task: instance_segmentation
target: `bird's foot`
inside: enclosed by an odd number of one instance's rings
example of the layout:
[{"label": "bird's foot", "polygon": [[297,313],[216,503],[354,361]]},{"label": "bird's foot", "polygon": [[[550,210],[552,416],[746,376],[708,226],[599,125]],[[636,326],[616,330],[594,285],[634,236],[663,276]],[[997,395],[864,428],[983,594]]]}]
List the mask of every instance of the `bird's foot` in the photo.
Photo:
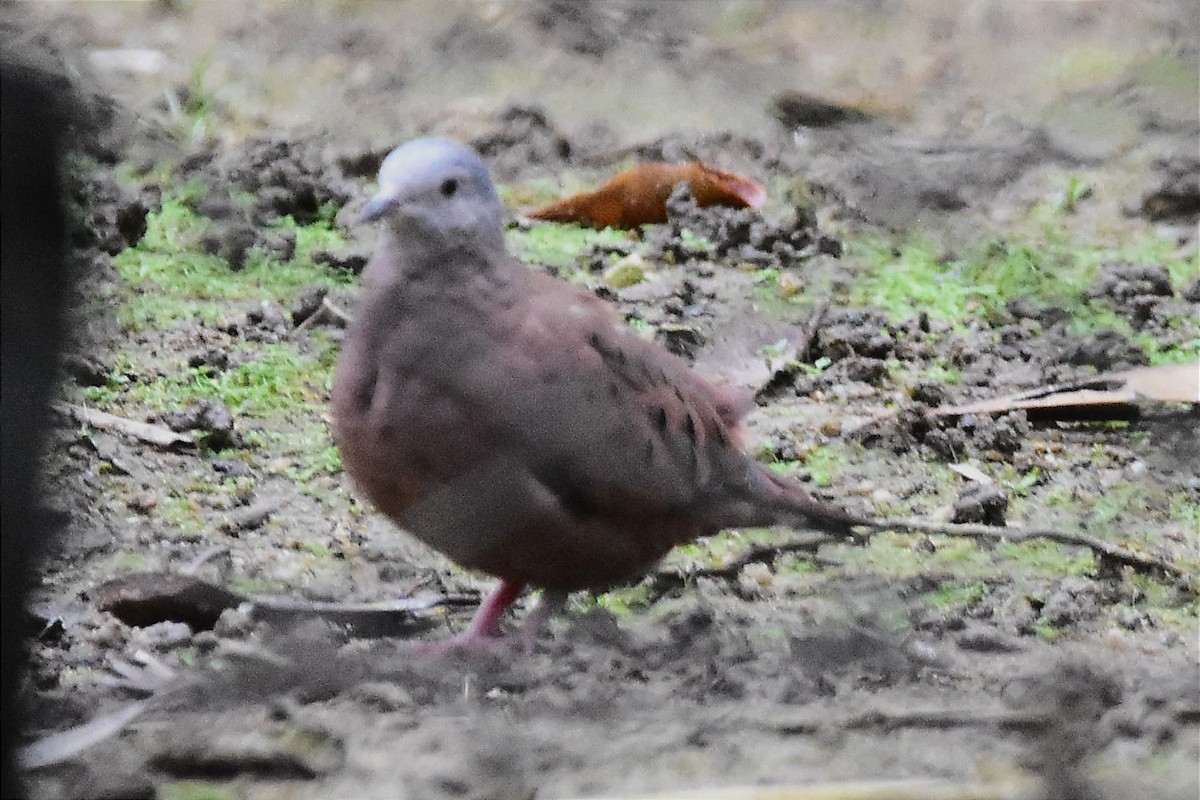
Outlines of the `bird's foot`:
[{"label": "bird's foot", "polygon": [[507,635],[490,636],[474,632],[468,629],[450,638],[438,641],[418,643],[415,647],[415,654],[421,657],[434,659],[460,655],[470,658],[480,658],[492,655],[504,655],[512,650],[515,637]]},{"label": "bird's foot", "polygon": [[531,654],[536,646],[538,637],[549,618],[563,607],[567,598],[566,592],[544,592],[538,604],[527,616],[517,631],[508,635],[500,630],[499,620],[504,608],[496,610],[502,600],[512,594],[503,608],[515,598],[518,587],[515,592],[503,582],[483,604],[467,629],[446,640],[424,643],[417,646],[417,655],[434,658],[458,654],[470,657],[480,657],[496,654],[506,654],[517,651]]}]

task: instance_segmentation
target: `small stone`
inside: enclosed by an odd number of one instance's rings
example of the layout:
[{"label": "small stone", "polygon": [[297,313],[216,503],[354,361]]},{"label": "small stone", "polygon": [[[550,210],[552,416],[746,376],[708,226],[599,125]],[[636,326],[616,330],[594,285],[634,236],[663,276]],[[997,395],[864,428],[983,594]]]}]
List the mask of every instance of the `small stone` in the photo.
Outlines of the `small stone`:
[{"label": "small stone", "polygon": [[1183,299],[1191,303],[1200,303],[1200,278],[1197,278],[1185,287],[1182,292]]},{"label": "small stone", "polygon": [[777,283],[777,292],[780,297],[789,298],[798,295],[804,290],[805,286],[804,282],[797,273],[791,270],[784,270],[779,276]]},{"label": "small stone", "polygon": [[320,285],[314,285],[305,290],[298,296],[293,304],[291,313],[292,325],[299,326],[319,310],[328,292],[328,288]]},{"label": "small stone", "polygon": [[259,306],[247,313],[247,322],[252,325],[272,330],[278,332],[286,332],[291,326],[287,318],[277,304],[269,301],[262,301]]},{"label": "small stone", "polygon": [[282,262],[289,262],[294,258],[296,250],[296,234],[294,230],[286,229],[278,229],[267,235],[258,242],[258,246],[265,254]]},{"label": "small stone", "polygon": [[76,353],[64,353],[60,362],[65,372],[74,380],[77,385],[94,387],[106,385],[110,371],[109,367],[97,359]]},{"label": "small stone", "polygon": [[634,253],[624,257],[614,263],[603,272],[603,280],[611,287],[619,289],[635,285],[645,280],[647,269],[647,263],[642,255]]},{"label": "small stone", "polygon": [[258,237],[256,229],[248,223],[240,222],[227,226],[223,231],[206,235],[201,242],[202,249],[207,253],[218,257],[226,261],[232,271],[238,271],[243,268],[250,250],[256,244]]},{"label": "small stone", "polygon": [[961,649],[969,652],[986,653],[1008,653],[1020,651],[1024,648],[1018,641],[992,628],[985,628],[967,631],[958,636],[955,641],[957,646]]},{"label": "small stone", "polygon": [[314,263],[359,275],[365,268],[370,256],[369,249],[357,242],[350,242],[344,247],[329,251],[319,251],[311,255]]},{"label": "small stone", "polygon": [[1068,363],[1076,365],[1089,365],[1103,371],[1123,366],[1135,366],[1149,364],[1149,359],[1144,350],[1120,332],[1107,328],[1080,342],[1073,348],[1068,349],[1066,354]]},{"label": "small stone", "polygon": [[355,700],[371,709],[383,712],[391,712],[414,706],[414,700],[407,690],[396,684],[382,681],[376,682],[372,681],[359,684],[351,690],[351,697]]},{"label": "small stone", "polygon": [[679,356],[690,359],[695,358],[696,353],[706,343],[707,338],[702,331],[690,325],[673,323],[664,323],[655,330],[655,339],[667,349]]},{"label": "small stone", "polygon": [[163,416],[163,422],[175,432],[198,431],[204,444],[215,451],[237,446],[239,442],[232,414],[224,404],[211,400],[201,400],[184,410],[169,413]]},{"label": "small stone", "polygon": [[945,404],[950,396],[946,386],[940,382],[927,378],[921,378],[910,392],[912,399],[917,402],[929,407],[937,407]]},{"label": "small stone", "polygon": [[888,489],[881,487],[872,492],[870,496],[872,505],[877,506],[895,503],[899,499],[895,493]]},{"label": "small stone", "polygon": [[234,608],[227,608],[221,613],[212,629],[214,634],[221,638],[238,639],[244,638],[253,630],[254,623],[248,603]]},{"label": "small stone", "polygon": [[954,503],[952,521],[956,523],[980,523],[1000,527],[1004,526],[1008,503],[1008,499],[1003,490],[994,485],[972,484],[965,488]]},{"label": "small stone", "polygon": [[192,629],[187,623],[168,621],[163,621],[143,628],[137,629],[132,637],[134,644],[161,652],[170,651],[191,643],[192,637]]},{"label": "small stone", "polygon": [[153,494],[147,492],[130,498],[127,502],[128,508],[136,513],[144,515],[148,515],[158,506],[158,498]]},{"label": "small stone", "polygon": [[1061,580],[1057,588],[1048,598],[1039,615],[1040,621],[1056,628],[1062,628],[1094,617],[1099,613],[1100,605],[1095,584],[1083,578],[1069,577]]},{"label": "small stone", "polygon": [[223,532],[235,536],[243,532],[259,528],[266,523],[270,516],[280,505],[274,501],[261,501],[247,507],[237,509],[229,514],[228,518],[221,523],[220,527]]},{"label": "small stone", "polygon": [[738,576],[739,582],[745,588],[756,591],[774,585],[775,575],[768,565],[761,563],[752,563],[745,566]]},{"label": "small stone", "polygon": [[218,347],[211,347],[202,352],[191,355],[187,361],[188,368],[207,368],[212,372],[218,372],[226,369],[229,365],[229,355],[227,351]]},{"label": "small stone", "polygon": [[1144,612],[1129,606],[1125,606],[1117,609],[1114,615],[1114,621],[1122,628],[1132,631],[1136,631],[1148,629],[1154,627],[1152,619]]}]

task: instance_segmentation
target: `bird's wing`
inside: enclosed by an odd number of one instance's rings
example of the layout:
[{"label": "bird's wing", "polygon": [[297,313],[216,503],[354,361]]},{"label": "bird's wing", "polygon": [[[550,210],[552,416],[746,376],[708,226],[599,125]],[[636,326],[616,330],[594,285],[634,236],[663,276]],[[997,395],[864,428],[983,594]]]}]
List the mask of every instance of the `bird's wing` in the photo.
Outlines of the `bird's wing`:
[{"label": "bird's wing", "polygon": [[725,484],[745,480],[746,460],[733,443],[734,399],[693,372],[685,362],[632,332],[607,303],[580,289],[533,272],[520,290],[522,299],[507,307],[509,323],[495,328],[503,332],[485,346],[471,368],[446,374],[446,389],[468,400],[521,456],[529,471],[556,494],[565,507],[577,513],[646,514],[688,509]]}]

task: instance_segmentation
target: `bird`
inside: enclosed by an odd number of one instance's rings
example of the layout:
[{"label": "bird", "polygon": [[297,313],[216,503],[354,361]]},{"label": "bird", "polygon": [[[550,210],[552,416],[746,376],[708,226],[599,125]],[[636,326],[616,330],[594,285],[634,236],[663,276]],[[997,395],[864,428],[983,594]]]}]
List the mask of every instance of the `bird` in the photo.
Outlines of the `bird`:
[{"label": "bird", "polygon": [[[358,308],[346,332],[332,386],[332,429],[346,472],[359,493],[401,528],[465,568],[500,579],[465,630],[445,642],[440,652],[485,650],[514,638],[530,648],[544,624],[575,590],[600,590],[640,577],[675,546],[730,528],[781,525],[847,535],[865,520],[839,507],[816,500],[796,481],[783,477],[747,454],[741,419],[754,403],[748,393],[708,381],[683,360],[631,330],[611,304],[582,287],[527,266],[506,250],[502,207],[484,160],[470,148],[450,140],[425,136],[402,144],[385,156],[378,173],[378,189],[363,209],[362,220],[382,223],[377,245],[364,270]],[[504,615],[527,587],[542,589],[541,600],[514,634],[504,633]]]}]

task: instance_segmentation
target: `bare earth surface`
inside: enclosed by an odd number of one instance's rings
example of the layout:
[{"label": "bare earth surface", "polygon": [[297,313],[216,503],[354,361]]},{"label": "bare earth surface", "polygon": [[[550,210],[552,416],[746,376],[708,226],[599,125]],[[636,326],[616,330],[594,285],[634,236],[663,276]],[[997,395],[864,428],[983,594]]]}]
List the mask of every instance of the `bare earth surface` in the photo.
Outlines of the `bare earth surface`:
[{"label": "bare earth surface", "polygon": [[[868,780],[942,780],[962,797],[1195,798],[1200,790],[1197,567],[1200,563],[1200,421],[1194,404],[1145,403],[1133,422],[1054,423],[1017,413],[929,421],[920,408],[987,398],[1128,367],[1200,360],[1198,8],[1192,3],[775,4],[755,3],[67,3],[3,7],[4,46],[65,73],[99,128],[73,162],[81,316],[62,401],[183,432],[170,447],[64,412],[48,456],[50,484],[67,525],[35,597],[28,741],[146,702],[121,733],[28,775],[34,797],[281,798],[562,798]],[[355,222],[381,157],[399,141],[427,132],[468,140],[490,163],[512,215],[510,246],[526,260],[597,289],[640,331],[693,358],[701,371],[759,392],[750,420],[756,455],[812,483],[814,493],[878,516],[971,517],[1080,532],[1178,566],[1183,575],[1132,569],[1068,544],[886,533],[860,543],[802,547],[793,531],[743,531],[677,550],[641,584],[575,600],[531,654],[434,661],[413,656],[410,642],[459,630],[488,583],[419,545],[353,497],[329,437],[327,400],[342,328],[320,299],[348,312],[374,232]],[[672,221],[635,237],[522,222],[520,213],[642,160],[695,158],[754,177],[771,193],[762,218],[674,203]],[[150,572],[185,573],[244,596],[359,604],[412,599],[413,613],[263,615],[219,597],[204,620],[150,597],[138,625],[102,609],[105,581]],[[799,91],[855,112],[843,125],[807,127]],[[645,279],[626,286],[612,266],[634,251]]]}]

